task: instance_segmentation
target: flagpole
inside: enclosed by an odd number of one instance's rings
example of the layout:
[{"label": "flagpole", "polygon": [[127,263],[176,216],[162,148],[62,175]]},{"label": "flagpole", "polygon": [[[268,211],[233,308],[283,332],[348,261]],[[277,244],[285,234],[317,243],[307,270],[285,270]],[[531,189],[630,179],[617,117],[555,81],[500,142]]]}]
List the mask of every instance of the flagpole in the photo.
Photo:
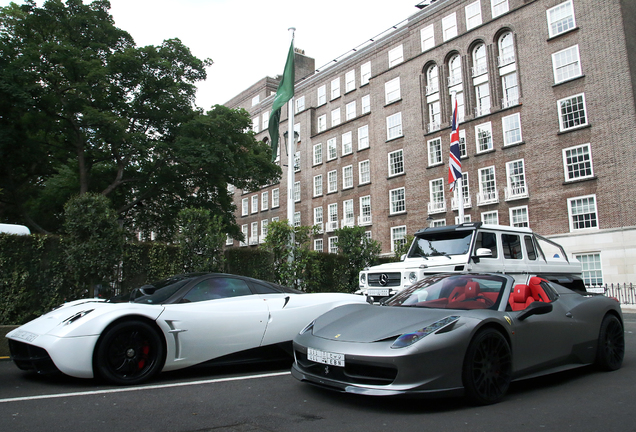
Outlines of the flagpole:
[{"label": "flagpole", "polygon": [[[287,179],[288,186],[287,203],[287,219],[292,231],[290,248],[292,252],[289,258],[290,262],[293,261],[294,235],[294,219],[295,211],[294,188],[294,161],[296,146],[294,131],[294,96],[293,94],[288,103],[288,135],[287,144],[288,156]],[[293,26],[287,29],[292,32],[292,43],[293,45],[296,30]],[[292,87],[293,87],[295,83],[291,83]]]}]

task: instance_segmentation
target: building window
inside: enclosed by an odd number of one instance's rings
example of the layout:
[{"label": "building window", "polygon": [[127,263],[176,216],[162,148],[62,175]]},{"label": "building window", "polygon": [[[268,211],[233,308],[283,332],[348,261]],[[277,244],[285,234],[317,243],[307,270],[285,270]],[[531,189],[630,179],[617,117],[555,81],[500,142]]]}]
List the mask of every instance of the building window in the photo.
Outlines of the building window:
[{"label": "building window", "polygon": [[353,166],[351,165],[347,165],[349,166],[343,167],[343,189],[353,188]]},{"label": "building window", "polygon": [[266,219],[261,221],[261,228],[260,243],[264,243],[268,233],[268,220]]},{"label": "building window", "polygon": [[426,94],[429,95],[433,94],[439,91],[439,77],[438,66],[434,64],[429,67],[426,72],[427,85],[426,88]]},{"label": "building window", "polygon": [[249,214],[249,202],[248,198],[243,198],[242,201],[242,216],[245,216]]},{"label": "building window", "polygon": [[240,246],[245,246],[247,245],[246,241],[249,241],[248,236],[248,226],[249,225],[245,224],[241,226],[241,231],[245,240],[240,242]]},{"label": "building window", "polygon": [[461,59],[459,55],[455,55],[450,59],[449,64],[449,73],[448,82],[449,88],[463,82],[462,76],[461,63]]},{"label": "building window", "polygon": [[323,85],[317,88],[317,94],[318,106],[322,105],[326,103],[326,85]]},{"label": "building window", "polygon": [[491,0],[491,4],[492,16],[494,18],[505,13],[509,10],[508,0]]},{"label": "building window", "polygon": [[257,117],[252,118],[252,131],[256,133],[260,132],[259,131],[260,121],[260,117],[257,116]]},{"label": "building window", "polygon": [[434,213],[441,212],[446,210],[446,207],[444,191],[444,182],[442,178],[429,181],[429,190],[430,194],[428,206],[428,213]]},{"label": "building window", "polygon": [[579,49],[578,45],[573,46],[552,54],[552,59],[554,78],[555,84],[569,80],[582,75],[580,60]]},{"label": "building window", "polygon": [[315,144],[313,147],[313,165],[315,165],[322,164],[323,160],[322,147],[323,147],[322,143],[318,143],[320,144]]},{"label": "building window", "polygon": [[[470,198],[470,191],[468,177],[468,173],[462,172],[462,184],[463,208],[469,208],[472,204]],[[459,206],[459,201],[453,196],[451,199],[452,209],[457,210]]]},{"label": "building window", "polygon": [[432,24],[420,30],[421,36],[421,48],[423,52],[432,48],[435,46],[434,30],[434,26]]},{"label": "building window", "polygon": [[361,98],[361,104],[362,114],[364,114],[370,112],[371,107],[370,104],[370,95],[366,95]]},{"label": "building window", "polygon": [[477,105],[475,109],[475,116],[477,117],[485,115],[490,113],[491,103],[490,98],[489,85],[488,81],[483,83],[475,86],[475,90],[477,101]]},{"label": "building window", "polygon": [[329,253],[333,254],[337,254],[338,252],[338,237],[330,237],[328,238],[329,248]]},{"label": "building window", "polygon": [[269,117],[270,113],[267,111],[262,114],[262,124],[263,130],[266,130],[268,128],[269,122]]},{"label": "building window", "polygon": [[261,209],[263,210],[267,210],[269,205],[269,193],[268,191],[264,191],[261,195]]},{"label": "building window", "polygon": [[481,153],[493,149],[493,142],[492,138],[491,121],[483,124],[477,125],[475,128],[475,134],[477,141],[477,153]]},{"label": "building window", "polygon": [[405,173],[403,154],[403,150],[401,149],[396,151],[395,151],[388,154],[388,165],[389,177]]},{"label": "building window", "polygon": [[273,222],[279,222],[279,218],[277,215],[276,217],[272,217],[271,220]]},{"label": "building window", "polygon": [[390,199],[390,215],[406,212],[405,203],[405,187],[394,189],[389,191]]},{"label": "building window", "polygon": [[331,232],[337,229],[338,229],[338,207],[337,203],[332,203],[334,204],[329,204],[328,209],[328,217],[327,232]]},{"label": "building window", "polygon": [[253,214],[258,212],[258,207],[259,199],[258,195],[253,195],[251,198],[251,213]]},{"label": "building window", "polygon": [[332,160],[336,158],[337,156],[336,138],[335,137],[328,140],[327,141],[327,152],[328,160]]},{"label": "building window", "polygon": [[596,205],[596,196],[592,195],[568,199],[568,208],[570,219],[570,231],[594,228],[598,228],[598,216]]},{"label": "building window", "polygon": [[452,14],[448,16],[443,18],[442,21],[443,40],[446,41],[456,36],[457,36],[458,32],[456,18],[456,13],[452,13]]},{"label": "building window", "polygon": [[462,86],[458,86],[457,89],[458,89],[455,94],[455,98],[457,102],[457,113],[458,121],[459,123],[463,122],[465,117],[464,113],[464,94],[462,90]]},{"label": "building window", "polygon": [[529,227],[528,212],[528,206],[523,206],[521,207],[510,208],[509,213],[510,211],[510,225],[514,227]]},{"label": "building window", "polygon": [[351,103],[346,104],[345,109],[346,119],[347,121],[355,118],[356,116],[356,101],[349,102]]},{"label": "building window", "polygon": [[334,170],[328,172],[328,193],[332,193],[337,191],[337,172],[338,171]]},{"label": "building window", "polygon": [[507,108],[519,104],[519,96],[518,81],[516,72],[514,72],[503,76],[502,77],[503,95],[502,104],[502,108]]},{"label": "building window", "polygon": [[359,184],[363,184],[370,183],[371,179],[370,178],[370,160],[367,160],[359,162]]},{"label": "building window", "polygon": [[355,89],[355,70],[351,70],[345,74],[345,92],[349,92]]},{"label": "building window", "polygon": [[343,220],[342,227],[351,227],[355,225],[354,220],[354,211],[353,200],[345,200],[343,203]]},{"label": "building window", "polygon": [[390,68],[398,64],[402,63],[404,59],[403,56],[403,47],[404,46],[400,45],[399,46],[390,50],[388,54],[389,60],[389,68]]},{"label": "building window", "polygon": [[305,96],[301,96],[296,99],[295,100],[295,113],[298,113],[304,110],[305,108]]},{"label": "building window", "polygon": [[515,53],[513,35],[510,31],[502,35],[499,39],[498,43],[499,51],[498,63],[499,67],[502,67],[515,62]]},{"label": "building window", "polygon": [[499,225],[498,215],[498,211],[491,211],[489,212],[482,212],[481,215],[481,221],[485,224]]},{"label": "building window", "polygon": [[371,64],[372,63],[368,62],[366,63],[361,65],[361,83],[360,85],[362,86],[368,83],[371,77]]},{"label": "building window", "polygon": [[369,147],[369,145],[368,124],[359,128],[358,129],[358,150],[360,150],[365,149]]},{"label": "building window", "polygon": [[353,153],[352,152],[352,132],[350,131],[343,134],[342,135],[342,156]]},{"label": "building window", "polygon": [[582,276],[586,286],[599,286],[603,284],[603,277],[600,253],[587,253],[585,254],[575,254],[575,258],[580,261],[582,268]]},{"label": "building window", "polygon": [[294,227],[300,227],[301,225],[301,212],[295,212],[294,215]]},{"label": "building window", "polygon": [[480,1],[478,0],[475,2],[470,4],[465,7],[466,22],[466,26],[467,30],[469,30],[481,24],[482,23],[481,8]]},{"label": "building window", "polygon": [[315,207],[314,210],[314,226],[318,226],[319,231],[322,231],[323,221],[323,207],[321,206],[319,207]]},{"label": "building window", "polygon": [[576,27],[576,25],[572,1],[569,0],[547,10],[547,17],[549,33],[550,38],[566,32]]},{"label": "building window", "polygon": [[396,227],[391,227],[391,251],[394,252],[406,244],[406,226],[400,226]]},{"label": "building window", "polygon": [[428,141],[428,162],[429,166],[437,165],[442,163],[442,145],[441,138],[436,138]]},{"label": "building window", "polygon": [[520,122],[520,114],[516,113],[502,118],[502,125],[504,142],[504,146],[510,145],[522,142],[522,136]]},{"label": "building window", "polygon": [[391,103],[400,99],[401,98],[400,87],[400,78],[398,77],[394,79],[385,83],[385,102],[387,105]]},{"label": "building window", "polygon": [[340,107],[331,111],[331,127],[338,126],[341,122],[341,112]]},{"label": "building window", "polygon": [[330,100],[333,100],[339,97],[340,97],[340,77],[337,78],[331,81],[330,90]]},{"label": "building window", "polygon": [[251,235],[249,239],[249,244],[252,245],[258,244],[259,226],[258,222],[252,222],[251,225]]},{"label": "building window", "polygon": [[320,132],[325,131],[326,129],[326,114],[323,114],[317,118],[317,131]]},{"label": "building window", "polygon": [[323,239],[315,239],[314,242],[314,250],[318,252],[323,252]]},{"label": "building window", "polygon": [[590,143],[564,149],[563,150],[563,156],[565,175],[565,180],[570,181],[593,177],[594,175],[593,170],[592,159]]},{"label": "building window", "polygon": [[459,140],[460,154],[460,158],[465,157],[467,156],[466,139],[466,137],[465,130],[463,129],[459,131]]},{"label": "building window", "polygon": [[321,196],[323,193],[323,183],[322,174],[321,174],[314,176],[314,180],[313,195],[314,197]]},{"label": "building window", "polygon": [[301,200],[301,188],[300,181],[296,181],[298,182],[294,182],[293,193],[293,197],[295,202],[300,202]]},{"label": "building window", "polygon": [[252,107],[258,105],[260,101],[260,95],[257,95],[253,97],[251,103],[252,101]]},{"label": "building window", "polygon": [[488,72],[487,64],[486,49],[484,44],[479,44],[473,51],[472,61],[473,59],[472,76],[474,77],[482,75]]},{"label": "building window", "polygon": [[557,103],[559,111],[560,130],[563,131],[587,125],[588,124],[584,94],[580,94],[569,98],[559,100]]},{"label": "building window", "polygon": [[395,139],[402,136],[402,119],[401,112],[391,115],[386,118],[387,128],[387,140]]},{"label": "building window", "polygon": [[358,225],[362,226],[371,224],[372,220],[371,210],[370,195],[359,198],[360,206],[360,218],[358,222]]},{"label": "building window", "polygon": [[225,245],[228,246],[233,246],[233,241],[232,236],[231,238],[229,234],[226,234],[226,240]]},{"label": "building window", "polygon": [[507,185],[505,192],[505,199],[510,200],[519,199],[528,197],[528,192],[525,175],[524,159],[513,161],[506,163]]},{"label": "building window", "polygon": [[439,99],[428,104],[429,117],[428,132],[433,132],[439,130],[441,126],[441,120],[440,103]]},{"label": "building window", "polygon": [[294,157],[294,172],[299,172],[301,168],[300,162],[301,162],[300,152],[295,152]]},{"label": "building window", "polygon": [[279,188],[277,188],[272,190],[272,208],[276,208],[279,207]]},{"label": "building window", "polygon": [[496,184],[495,169],[494,165],[489,167],[483,168],[478,170],[479,178],[479,189],[477,205],[485,205],[495,203],[499,201]]}]

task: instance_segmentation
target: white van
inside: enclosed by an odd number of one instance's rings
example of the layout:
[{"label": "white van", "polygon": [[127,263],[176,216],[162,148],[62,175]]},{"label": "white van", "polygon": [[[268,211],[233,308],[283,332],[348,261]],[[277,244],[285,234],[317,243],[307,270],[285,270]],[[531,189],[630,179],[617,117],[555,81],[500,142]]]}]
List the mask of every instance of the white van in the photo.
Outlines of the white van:
[{"label": "white van", "polygon": [[485,273],[495,272],[509,274],[515,278],[516,283],[527,284],[530,277],[538,275],[574,289],[585,290],[584,284],[581,278],[581,265],[579,261],[568,257],[562,247],[556,243],[534,233],[528,228],[520,228],[496,225],[487,225],[479,222],[449,226],[428,228],[417,231],[407,254],[403,256],[400,262],[388,263],[363,269],[359,274],[359,293],[368,295],[370,301],[376,301],[394,294],[427,276],[440,273],[474,272]]},{"label": "white van", "polygon": [[28,227],[21,225],[10,224],[6,224],[0,223],[0,233],[4,233],[20,235],[30,235],[31,233]]}]

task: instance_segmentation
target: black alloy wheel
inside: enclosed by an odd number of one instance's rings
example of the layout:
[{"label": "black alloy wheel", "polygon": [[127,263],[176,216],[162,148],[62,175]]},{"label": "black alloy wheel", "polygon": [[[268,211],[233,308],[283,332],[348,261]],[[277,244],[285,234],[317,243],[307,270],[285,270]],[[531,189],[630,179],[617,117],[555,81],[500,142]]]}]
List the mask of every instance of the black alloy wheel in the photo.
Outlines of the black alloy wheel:
[{"label": "black alloy wheel", "polygon": [[138,320],[122,321],[107,329],[101,337],[96,348],[94,362],[96,374],[109,382],[121,385],[133,385],[141,383],[149,379],[155,375],[162,369],[165,358],[165,348],[157,331],[148,323]]},{"label": "black alloy wheel", "polygon": [[624,334],[623,324],[615,315],[609,314],[604,317],[601,325],[599,335],[596,359],[596,364],[599,369],[607,371],[613,371],[619,369],[622,365],[625,351]]},{"label": "black alloy wheel", "polygon": [[488,328],[477,333],[468,347],[464,361],[462,378],[467,397],[474,403],[481,405],[486,405],[496,403],[505,395],[511,382],[512,368],[512,359],[510,347],[505,337],[498,331],[492,328]]}]

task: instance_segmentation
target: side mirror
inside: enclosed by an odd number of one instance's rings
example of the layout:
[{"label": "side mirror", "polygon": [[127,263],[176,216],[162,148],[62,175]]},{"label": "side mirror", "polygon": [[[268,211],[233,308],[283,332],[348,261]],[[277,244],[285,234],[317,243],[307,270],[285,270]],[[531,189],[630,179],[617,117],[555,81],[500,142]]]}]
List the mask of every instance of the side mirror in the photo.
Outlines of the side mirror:
[{"label": "side mirror", "polygon": [[491,249],[487,248],[478,248],[476,252],[476,256],[479,257],[492,257],[492,253]]},{"label": "side mirror", "polygon": [[533,315],[539,315],[548,313],[552,311],[553,307],[552,303],[547,303],[543,302],[535,301],[528,306],[517,318],[520,321],[522,321]]},{"label": "side mirror", "polygon": [[400,261],[404,261],[406,257],[406,254],[403,254],[402,256],[401,254]]}]

